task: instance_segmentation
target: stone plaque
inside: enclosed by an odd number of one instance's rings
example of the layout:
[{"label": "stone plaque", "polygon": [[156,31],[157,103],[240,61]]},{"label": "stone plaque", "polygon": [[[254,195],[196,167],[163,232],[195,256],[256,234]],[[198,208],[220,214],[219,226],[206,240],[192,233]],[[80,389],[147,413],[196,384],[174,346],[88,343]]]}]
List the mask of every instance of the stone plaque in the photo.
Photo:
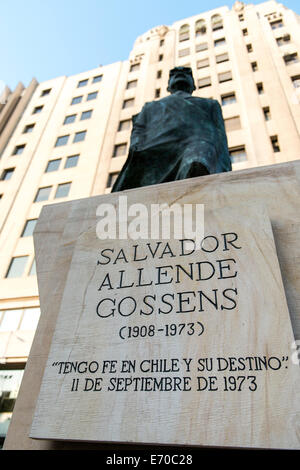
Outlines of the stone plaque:
[{"label": "stone plaque", "polygon": [[30,437],[41,439],[191,445],[277,448],[300,448],[299,368],[293,349],[294,340],[270,223],[266,210],[261,206],[225,208],[205,213],[205,232],[201,246],[196,249],[190,239],[99,240],[95,226],[80,235],[75,247],[32,426]]}]

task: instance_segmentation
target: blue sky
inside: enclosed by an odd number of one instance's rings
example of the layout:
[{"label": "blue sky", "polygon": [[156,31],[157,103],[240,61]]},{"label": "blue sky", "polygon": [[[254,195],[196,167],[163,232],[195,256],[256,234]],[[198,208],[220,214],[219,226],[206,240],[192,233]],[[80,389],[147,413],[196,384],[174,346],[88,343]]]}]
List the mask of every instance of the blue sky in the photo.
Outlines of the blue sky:
[{"label": "blue sky", "polygon": [[[72,75],[103,65],[127,59],[136,37],[155,26],[163,24],[169,25],[178,20],[225,5],[232,7],[234,0],[212,0],[208,2],[197,0],[0,0],[0,42],[1,46],[0,63],[0,79],[13,89],[20,80],[27,86],[33,76],[40,82],[63,75]],[[284,0],[282,4],[300,14],[300,2],[296,0]],[[256,4],[262,2],[254,0],[248,3]]]}]

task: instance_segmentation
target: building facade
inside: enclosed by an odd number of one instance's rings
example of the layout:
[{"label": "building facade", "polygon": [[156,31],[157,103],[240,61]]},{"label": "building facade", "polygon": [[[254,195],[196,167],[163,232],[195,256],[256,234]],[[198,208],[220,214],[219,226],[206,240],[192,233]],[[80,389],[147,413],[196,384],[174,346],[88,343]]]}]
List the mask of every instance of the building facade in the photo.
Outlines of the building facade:
[{"label": "building facade", "polygon": [[300,130],[300,43],[299,16],[274,0],[257,5],[247,5],[237,1],[231,10],[227,6],[178,21],[170,26],[158,26],[137,38],[127,61],[114,63],[69,77],[61,77],[38,84],[34,79],[26,89],[21,84],[13,93],[6,89],[0,99],[0,362],[0,437],[5,435],[40,313],[32,234],[43,205],[108,193],[127,157],[131,130],[131,117],[140,111],[144,103],[167,96],[168,71],[176,65],[191,66],[197,88],[193,95],[217,99],[222,107],[233,169],[237,170],[300,159]]}]

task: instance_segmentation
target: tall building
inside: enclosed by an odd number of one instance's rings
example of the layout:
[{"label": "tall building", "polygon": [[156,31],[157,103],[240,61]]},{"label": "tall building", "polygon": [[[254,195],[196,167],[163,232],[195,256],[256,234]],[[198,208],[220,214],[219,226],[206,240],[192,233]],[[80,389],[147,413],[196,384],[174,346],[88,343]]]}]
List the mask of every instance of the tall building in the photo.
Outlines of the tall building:
[{"label": "tall building", "polygon": [[298,159],[300,155],[299,129],[300,125],[300,65],[299,61],[300,47],[299,16],[273,0],[257,5],[246,5],[237,1],[231,10],[226,6],[179,21],[170,26],[157,26],[137,38],[127,61],[110,64],[69,77],[60,77],[38,84],[34,79],[26,90],[21,84],[13,93],[6,89],[0,100],[0,249],[0,435],[5,435],[14,402],[40,313],[32,234],[43,205],[108,193],[127,157],[131,128],[131,117],[140,111],[144,103],[166,96],[169,70],[177,65],[191,66],[197,87],[193,95],[214,98],[221,104],[234,171],[254,167]]}]

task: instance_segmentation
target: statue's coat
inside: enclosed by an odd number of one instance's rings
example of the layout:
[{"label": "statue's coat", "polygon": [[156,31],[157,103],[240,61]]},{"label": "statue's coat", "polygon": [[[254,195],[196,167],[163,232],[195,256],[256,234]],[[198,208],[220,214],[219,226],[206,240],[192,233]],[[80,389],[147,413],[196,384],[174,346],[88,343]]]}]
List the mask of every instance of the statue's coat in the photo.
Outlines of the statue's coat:
[{"label": "statue's coat", "polygon": [[172,181],[207,174],[218,173],[232,170],[221,108],[216,100],[197,97],[183,91],[178,91],[162,99],[145,104],[140,113],[132,118],[133,124],[129,153],[127,160],[113,187],[113,192]]}]

